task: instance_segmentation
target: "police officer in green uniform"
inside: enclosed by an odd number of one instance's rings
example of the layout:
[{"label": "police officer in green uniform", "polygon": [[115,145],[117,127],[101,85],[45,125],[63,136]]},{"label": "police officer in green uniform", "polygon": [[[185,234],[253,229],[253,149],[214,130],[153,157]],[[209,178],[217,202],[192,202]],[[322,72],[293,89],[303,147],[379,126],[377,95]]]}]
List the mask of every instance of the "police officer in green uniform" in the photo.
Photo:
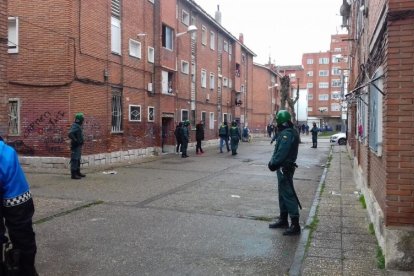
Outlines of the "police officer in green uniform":
[{"label": "police officer in green uniform", "polygon": [[240,130],[239,129],[235,120],[234,122],[233,120],[232,125],[229,131],[230,135],[230,138],[232,155],[236,155],[237,153],[238,145],[241,138]]},{"label": "police officer in green uniform", "polygon": [[[269,224],[269,228],[288,228],[282,235],[299,235],[301,231],[299,223],[299,211],[298,207],[300,204],[294,189],[293,182],[293,177],[296,165],[295,161],[297,159],[299,143],[299,135],[295,129],[293,124],[291,121],[291,116],[289,112],[285,110],[281,110],[277,114],[276,118],[278,130],[277,142],[271,159],[268,166],[271,171],[277,171],[279,201],[280,217],[276,222]],[[291,219],[291,225],[289,228],[288,217],[289,215]]]},{"label": "police officer in green uniform", "polygon": [[181,129],[181,137],[182,145],[181,143],[182,158],[186,158],[190,156],[187,155],[187,150],[190,137],[189,129],[190,123],[190,121],[189,120],[185,120],[182,128]]},{"label": "police officer in green uniform", "polygon": [[81,179],[81,177],[85,177],[85,174],[80,173],[81,154],[84,141],[82,126],[84,119],[84,113],[77,113],[75,116],[75,121],[70,128],[68,136],[71,140],[71,158],[70,162],[71,174],[71,179]]}]

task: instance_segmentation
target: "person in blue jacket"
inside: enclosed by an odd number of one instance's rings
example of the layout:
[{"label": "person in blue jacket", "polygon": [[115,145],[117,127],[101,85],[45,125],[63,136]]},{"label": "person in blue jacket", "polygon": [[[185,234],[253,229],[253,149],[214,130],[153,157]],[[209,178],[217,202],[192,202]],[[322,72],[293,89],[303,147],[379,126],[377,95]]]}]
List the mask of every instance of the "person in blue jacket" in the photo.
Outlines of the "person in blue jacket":
[{"label": "person in blue jacket", "polygon": [[[293,176],[295,171],[299,145],[299,135],[295,129],[293,124],[291,121],[291,116],[289,112],[285,110],[282,110],[277,113],[276,117],[278,132],[277,140],[273,154],[268,166],[271,171],[277,171],[280,217],[276,222],[269,224],[269,228],[287,228],[287,230],[282,234],[290,236],[300,234],[301,230],[299,223],[299,210],[300,204],[293,185]],[[291,225],[289,228],[288,217],[289,215],[291,219]]]},{"label": "person in blue jacket", "polygon": [[[34,212],[34,206],[28,183],[19,162],[18,157],[14,149],[0,140],[0,195],[2,204],[0,207],[0,242],[1,246],[0,253],[5,255],[6,261],[0,257],[0,275],[16,275],[27,276],[38,275],[35,268],[35,257],[37,249],[32,223],[32,219]],[[5,237],[7,232],[9,238]],[[6,247],[8,250],[1,250]]]},{"label": "person in blue jacket", "polygon": [[84,113],[77,113],[75,116],[75,121],[70,128],[68,136],[71,140],[71,158],[70,162],[71,176],[72,179],[81,179],[81,177],[85,177],[86,175],[81,173],[80,171],[81,159],[82,147],[84,143],[84,138],[83,134],[82,125],[84,121]]}]

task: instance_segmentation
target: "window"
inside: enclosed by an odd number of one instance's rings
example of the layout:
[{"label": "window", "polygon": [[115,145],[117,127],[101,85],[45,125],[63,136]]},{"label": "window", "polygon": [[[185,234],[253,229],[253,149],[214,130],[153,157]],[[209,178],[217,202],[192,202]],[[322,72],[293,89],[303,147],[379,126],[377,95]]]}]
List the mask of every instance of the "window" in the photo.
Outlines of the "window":
[{"label": "window", "polygon": [[223,87],[227,87],[228,85],[228,78],[224,77],[223,78]]},{"label": "window", "polygon": [[308,107],[308,112],[312,112],[313,111],[313,107],[309,106]]},{"label": "window", "polygon": [[240,90],[240,92],[243,92],[241,93],[245,92],[245,86],[243,85],[241,85]]},{"label": "window", "polygon": [[308,94],[308,100],[313,100],[313,94]]},{"label": "window", "polygon": [[307,88],[313,88],[313,83],[307,83]]},{"label": "window", "polygon": [[228,114],[227,113],[223,113],[222,116],[222,122],[230,122],[228,116]]},{"label": "window", "polygon": [[319,101],[325,101],[329,100],[329,94],[319,94]]},{"label": "window", "polygon": [[215,34],[212,30],[210,33],[210,49],[214,50],[215,48]]},{"label": "window", "polygon": [[210,79],[209,85],[209,87],[212,91],[215,87],[215,77],[214,73],[210,73],[210,77],[209,81]]},{"label": "window", "polygon": [[340,92],[338,91],[333,91],[331,94],[331,99],[340,99]]},{"label": "window", "polygon": [[232,79],[229,79],[229,83],[228,87],[231,88],[232,88]]},{"label": "window", "polygon": [[161,79],[162,85],[162,93],[165,94],[172,94],[173,92],[173,73],[171,72],[166,71],[162,71],[162,81]]},{"label": "window", "polygon": [[201,42],[203,45],[207,45],[207,30],[205,26],[202,26],[201,33]]},{"label": "window", "polygon": [[332,70],[332,75],[340,75],[341,74],[340,70],[341,69],[337,67],[333,67]]},{"label": "window", "polygon": [[173,50],[173,29],[165,25],[163,25],[162,28],[162,47],[163,47],[169,50]]},{"label": "window", "polygon": [[207,74],[206,70],[202,69],[201,72],[201,86],[202,88],[206,88],[207,86]]},{"label": "window", "polygon": [[209,117],[209,129],[214,129],[214,112],[210,112]]},{"label": "window", "polygon": [[121,132],[122,130],[122,90],[118,89],[113,89],[112,92],[111,111],[112,109],[111,120],[111,131],[114,132]]},{"label": "window", "polygon": [[217,40],[218,42],[218,49],[219,53],[222,53],[223,49],[223,39],[220,37],[219,36]]},{"label": "window", "polygon": [[319,64],[329,64],[329,58],[319,58]]},{"label": "window", "polygon": [[181,72],[185,74],[189,74],[189,62],[182,60],[181,63]]},{"label": "window", "polygon": [[153,47],[148,47],[148,62],[153,63],[154,63],[155,51]]},{"label": "window", "polygon": [[332,103],[331,106],[331,111],[336,111],[334,112],[340,111],[340,104],[336,103]]},{"label": "window", "polygon": [[8,20],[8,53],[18,53],[18,28],[19,30],[18,22],[18,18],[16,17],[9,17]]},{"label": "window", "polygon": [[320,82],[319,84],[319,88],[329,88],[329,83],[327,82]]},{"label": "window", "polygon": [[333,55],[332,58],[332,63],[338,63],[343,59],[341,55]]},{"label": "window", "polygon": [[341,87],[341,80],[337,79],[333,79],[332,81],[332,85],[330,86],[335,87]]},{"label": "window", "polygon": [[129,105],[129,121],[134,122],[140,122],[141,120],[141,106],[139,105]]},{"label": "window", "polygon": [[19,135],[20,133],[20,103],[18,99],[9,99],[9,135]]},{"label": "window", "polygon": [[148,122],[154,122],[155,118],[155,113],[154,115],[155,109],[155,108],[151,106],[148,106]]},{"label": "window", "polygon": [[130,56],[136,57],[137,58],[141,58],[141,43],[137,41],[130,39],[129,42],[129,52]]},{"label": "window", "polygon": [[121,54],[121,21],[117,18],[113,16],[111,18],[111,49],[112,53],[119,54]]},{"label": "window", "polygon": [[334,52],[340,52],[343,50],[340,48],[334,48]]},{"label": "window", "polygon": [[328,76],[329,75],[329,71],[327,70],[319,70],[319,76]]},{"label": "window", "polygon": [[238,63],[236,63],[236,67],[235,71],[236,77],[240,77],[240,64]]},{"label": "window", "polygon": [[181,112],[181,121],[183,122],[187,120],[189,120],[189,111],[185,109],[182,109]]},{"label": "window", "polygon": [[313,64],[314,63],[313,59],[307,59],[307,64]]},{"label": "window", "polygon": [[225,39],[223,43],[224,43],[224,47],[223,45],[224,49],[225,50],[223,51],[228,52],[229,49],[228,44],[228,43]]},{"label": "window", "polygon": [[[383,90],[383,78],[380,78],[370,84],[369,91],[369,100],[370,104],[369,109],[371,116],[369,132],[369,147],[380,156],[382,155],[383,129],[383,107],[383,96],[378,89]],[[374,79],[384,74],[381,66],[375,73],[372,79]]]},{"label": "window", "polygon": [[201,113],[201,121],[203,121],[203,125],[206,126],[206,113],[207,112],[203,111]]},{"label": "window", "polygon": [[187,26],[189,25],[190,21],[190,17],[188,12],[184,10],[182,10],[182,23]]},{"label": "window", "polygon": [[307,74],[308,77],[312,77],[313,75],[313,71],[308,71]]}]

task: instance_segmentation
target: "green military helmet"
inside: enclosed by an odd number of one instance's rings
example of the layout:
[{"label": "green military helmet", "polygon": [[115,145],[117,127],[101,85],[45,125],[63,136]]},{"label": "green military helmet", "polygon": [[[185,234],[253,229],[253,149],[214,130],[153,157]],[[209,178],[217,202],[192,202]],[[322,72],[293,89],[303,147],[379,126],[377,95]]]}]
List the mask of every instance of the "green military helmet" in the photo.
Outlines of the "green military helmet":
[{"label": "green military helmet", "polygon": [[84,119],[84,114],[81,112],[75,114],[75,119],[82,120]]},{"label": "green military helmet", "polygon": [[284,110],[280,110],[277,114],[276,117],[276,121],[278,125],[281,125],[291,120],[291,115],[288,111]]}]

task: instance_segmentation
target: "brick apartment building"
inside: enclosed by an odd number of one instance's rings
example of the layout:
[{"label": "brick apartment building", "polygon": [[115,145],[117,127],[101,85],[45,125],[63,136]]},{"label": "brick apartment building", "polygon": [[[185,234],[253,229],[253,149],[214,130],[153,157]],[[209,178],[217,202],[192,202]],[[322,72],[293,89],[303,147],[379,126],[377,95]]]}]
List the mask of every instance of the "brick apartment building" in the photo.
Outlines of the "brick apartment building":
[{"label": "brick apartment building", "polygon": [[379,244],[382,248],[385,256],[386,268],[414,271],[414,121],[414,1],[392,0],[379,0],[377,1],[353,1],[351,5],[345,4],[341,7],[344,25],[349,28],[350,66],[349,92],[345,95],[348,105],[348,142],[353,159],[356,178],[361,187]]},{"label": "brick apartment building", "polygon": [[20,1],[10,0],[8,7],[9,44],[7,57],[8,69],[8,94],[6,99],[10,118],[8,130],[1,131],[8,141],[21,155],[52,158],[26,158],[23,162],[27,166],[62,167],[66,167],[69,151],[67,132],[76,112],[85,113],[84,133],[85,138],[83,166],[103,165],[137,158],[157,152],[172,150],[175,140],[173,133],[176,123],[189,119],[193,127],[200,120],[205,122],[206,140],[214,141],[217,136],[217,128],[221,121],[238,120],[241,124],[248,123],[253,101],[253,52],[243,44],[243,36],[236,38],[221,25],[219,12],[215,20],[193,1],[175,0],[168,1],[150,0],[129,1],[115,0],[80,1],[56,0],[22,5]]},{"label": "brick apartment building", "polygon": [[349,74],[347,62],[349,53],[348,42],[346,41],[348,34],[331,35],[330,51],[315,53],[304,53],[302,57],[302,62],[304,70],[304,76],[302,84],[308,89],[308,117],[309,122],[316,122],[318,126],[329,126],[335,131],[340,131],[342,126],[341,105],[341,96],[344,92],[342,83],[343,84]]},{"label": "brick apartment building", "polygon": [[274,122],[275,114],[280,110],[280,79],[281,75],[276,71],[276,67],[254,63],[253,73],[253,77],[255,84],[253,88],[253,95],[255,96],[250,114],[250,123],[249,127],[252,132],[265,132],[267,124],[273,124]]},{"label": "brick apartment building", "polygon": [[7,108],[7,82],[6,78],[7,74],[6,68],[7,46],[8,27],[7,21],[8,23],[7,8],[7,1],[3,0],[0,0],[0,136],[3,133],[7,133],[8,118],[7,113],[8,115]]}]

